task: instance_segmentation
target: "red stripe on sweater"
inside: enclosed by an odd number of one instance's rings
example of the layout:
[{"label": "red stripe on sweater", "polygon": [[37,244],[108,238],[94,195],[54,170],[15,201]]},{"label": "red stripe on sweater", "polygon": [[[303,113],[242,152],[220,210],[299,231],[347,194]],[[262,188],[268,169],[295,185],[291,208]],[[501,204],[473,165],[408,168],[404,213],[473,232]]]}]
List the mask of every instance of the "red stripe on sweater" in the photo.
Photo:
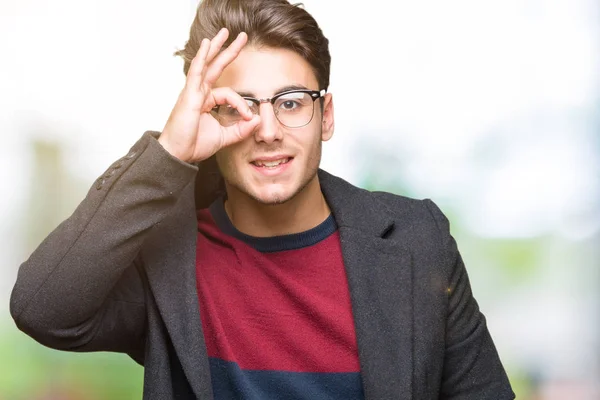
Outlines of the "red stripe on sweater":
[{"label": "red stripe on sweater", "polygon": [[209,356],[238,363],[242,370],[272,370],[302,372],[358,372],[359,368],[357,348],[348,287],[341,252],[339,237],[337,232],[317,244],[304,248],[273,253],[261,253],[241,241],[221,232],[215,224],[208,210],[201,210],[198,215],[197,264],[197,285],[202,323]]}]

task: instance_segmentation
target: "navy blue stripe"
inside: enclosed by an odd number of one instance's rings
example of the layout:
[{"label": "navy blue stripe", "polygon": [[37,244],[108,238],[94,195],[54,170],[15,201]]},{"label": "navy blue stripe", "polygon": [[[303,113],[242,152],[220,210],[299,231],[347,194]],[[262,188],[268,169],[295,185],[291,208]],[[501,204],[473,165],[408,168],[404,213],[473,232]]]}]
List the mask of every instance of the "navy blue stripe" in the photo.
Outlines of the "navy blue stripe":
[{"label": "navy blue stripe", "polygon": [[237,229],[231,222],[224,208],[223,198],[218,198],[210,205],[209,210],[215,222],[221,231],[244,242],[258,251],[263,252],[275,252],[289,250],[293,250],[313,245],[327,238],[337,230],[337,225],[332,214],[323,222],[317,226],[309,230],[295,234],[286,235],[271,237],[256,237],[244,234]]},{"label": "navy blue stripe", "polygon": [[359,372],[353,373],[312,373],[308,372],[258,371],[241,370],[236,363],[224,361],[216,358],[209,358],[214,400],[229,400],[233,399],[256,400],[313,400],[317,399],[338,400],[364,400],[362,385]]}]

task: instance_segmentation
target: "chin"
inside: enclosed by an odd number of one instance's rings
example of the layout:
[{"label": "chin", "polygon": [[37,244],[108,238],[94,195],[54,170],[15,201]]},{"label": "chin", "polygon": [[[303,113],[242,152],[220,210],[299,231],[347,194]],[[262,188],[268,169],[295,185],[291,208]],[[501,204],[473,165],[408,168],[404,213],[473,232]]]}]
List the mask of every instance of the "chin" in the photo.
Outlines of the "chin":
[{"label": "chin", "polygon": [[299,191],[300,190],[292,190],[279,187],[275,188],[258,188],[255,190],[251,190],[247,192],[252,198],[258,202],[265,205],[276,205],[285,203],[294,198]]},{"label": "chin", "polygon": [[[299,175],[289,174],[293,176],[282,177],[277,179],[257,179],[251,175],[246,177],[241,174],[233,174],[229,176],[223,173],[226,188],[230,197],[237,196],[241,196],[251,199],[259,204],[266,205],[277,205],[287,203],[295,199],[305,191],[310,184],[316,178],[317,168],[312,173]],[[235,178],[230,180],[229,177]]]}]

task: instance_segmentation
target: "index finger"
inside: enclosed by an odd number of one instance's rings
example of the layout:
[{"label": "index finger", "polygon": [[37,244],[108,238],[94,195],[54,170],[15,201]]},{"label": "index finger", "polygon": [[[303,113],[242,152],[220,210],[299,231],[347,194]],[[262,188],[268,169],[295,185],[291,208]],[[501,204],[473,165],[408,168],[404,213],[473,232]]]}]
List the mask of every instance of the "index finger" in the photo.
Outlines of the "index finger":
[{"label": "index finger", "polygon": [[210,48],[206,59],[209,64],[212,60],[218,53],[223,45],[226,41],[229,35],[229,32],[227,28],[221,28],[221,29],[210,42]]},{"label": "index finger", "polygon": [[200,47],[190,66],[187,77],[187,81],[188,86],[197,90],[200,86],[201,82],[203,81],[205,66],[210,63],[227,39],[229,32],[226,28],[222,28],[212,40],[205,38],[201,41]]},{"label": "index finger", "polygon": [[207,68],[204,80],[204,82],[211,86],[215,83],[223,71],[229,64],[235,60],[247,42],[248,37],[245,32],[241,32],[234,41],[213,60]]},{"label": "index finger", "polygon": [[210,43],[208,39],[203,39],[196,55],[191,62],[186,78],[186,87],[196,90],[199,88],[205,71],[205,67],[207,62],[206,59],[209,51]]}]

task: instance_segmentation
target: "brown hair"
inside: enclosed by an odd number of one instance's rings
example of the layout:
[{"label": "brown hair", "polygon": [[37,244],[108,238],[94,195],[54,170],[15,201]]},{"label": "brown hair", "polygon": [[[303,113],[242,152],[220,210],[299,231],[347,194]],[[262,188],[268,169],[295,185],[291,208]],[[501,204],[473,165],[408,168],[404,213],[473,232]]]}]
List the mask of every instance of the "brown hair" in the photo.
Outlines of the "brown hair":
[{"label": "brown hair", "polygon": [[191,62],[197,52],[203,38],[212,39],[223,26],[229,30],[229,37],[224,46],[228,46],[237,36],[241,32],[246,32],[248,36],[248,44],[257,47],[262,46],[287,49],[295,52],[304,58],[313,69],[320,89],[328,89],[331,59],[328,46],[328,42],[314,18],[298,4],[291,4],[285,0],[203,0],[198,7],[196,15],[190,29],[190,36],[184,48],[174,53],[184,59],[184,72],[186,76]]}]

